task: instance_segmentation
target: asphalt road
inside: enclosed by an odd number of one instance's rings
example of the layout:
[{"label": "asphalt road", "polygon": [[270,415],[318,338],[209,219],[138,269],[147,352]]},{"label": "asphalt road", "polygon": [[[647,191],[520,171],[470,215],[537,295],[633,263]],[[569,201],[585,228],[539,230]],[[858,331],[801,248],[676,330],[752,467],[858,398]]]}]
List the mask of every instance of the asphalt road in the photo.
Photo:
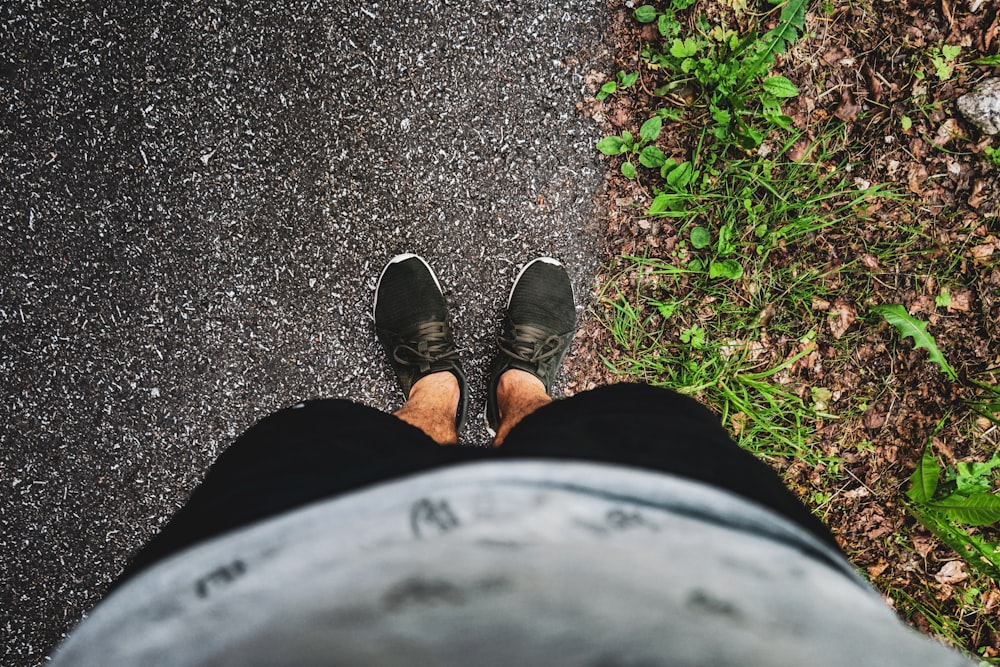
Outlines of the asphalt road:
[{"label": "asphalt road", "polygon": [[584,303],[596,269],[601,222],[596,200],[603,178],[595,153],[596,127],[578,111],[589,71],[611,72],[603,36],[608,24],[603,0],[467,2],[219,2],[124,3],[93,13],[103,3],[7,2],[0,9],[0,468],[0,563],[5,665],[35,665],[98,599],[132,552],[176,510],[217,454],[247,426],[277,408],[309,397],[347,397],[388,410],[402,399],[375,339],[369,312],[378,271],[393,254],[418,251],[434,266],[446,288],[474,397],[469,444],[486,443],[479,423],[499,309],[520,264],[542,253],[564,259]]}]

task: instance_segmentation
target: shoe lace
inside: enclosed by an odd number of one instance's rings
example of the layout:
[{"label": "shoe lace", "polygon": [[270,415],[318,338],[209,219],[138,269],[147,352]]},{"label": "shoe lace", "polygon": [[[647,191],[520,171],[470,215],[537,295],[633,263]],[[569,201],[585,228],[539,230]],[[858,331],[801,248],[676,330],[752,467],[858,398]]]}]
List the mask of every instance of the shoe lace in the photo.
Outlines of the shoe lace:
[{"label": "shoe lace", "polygon": [[418,325],[414,330],[413,335],[393,349],[393,359],[400,364],[410,366],[419,366],[422,371],[427,371],[432,364],[444,360],[453,360],[458,358],[458,353],[453,344],[447,324],[443,322],[429,322]]},{"label": "shoe lace", "polygon": [[531,364],[537,364],[558,355],[563,344],[563,338],[557,335],[552,335],[537,327],[514,325],[513,330],[513,337],[508,338],[503,336],[498,337],[498,346],[503,353],[517,360]]}]

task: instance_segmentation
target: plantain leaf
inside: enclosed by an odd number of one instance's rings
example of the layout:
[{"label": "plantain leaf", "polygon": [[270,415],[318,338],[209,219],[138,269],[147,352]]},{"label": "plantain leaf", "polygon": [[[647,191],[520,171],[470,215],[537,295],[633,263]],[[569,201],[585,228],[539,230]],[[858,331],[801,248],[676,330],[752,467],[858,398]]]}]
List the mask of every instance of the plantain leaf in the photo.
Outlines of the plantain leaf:
[{"label": "plantain leaf", "polygon": [[957,374],[955,370],[947,361],[937,345],[933,336],[926,331],[927,323],[919,320],[910,315],[903,306],[898,305],[881,305],[873,307],[872,311],[882,315],[886,322],[894,326],[902,337],[912,337],[916,348],[922,348],[928,351],[930,361],[936,363],[942,371],[953,381],[957,379]]}]

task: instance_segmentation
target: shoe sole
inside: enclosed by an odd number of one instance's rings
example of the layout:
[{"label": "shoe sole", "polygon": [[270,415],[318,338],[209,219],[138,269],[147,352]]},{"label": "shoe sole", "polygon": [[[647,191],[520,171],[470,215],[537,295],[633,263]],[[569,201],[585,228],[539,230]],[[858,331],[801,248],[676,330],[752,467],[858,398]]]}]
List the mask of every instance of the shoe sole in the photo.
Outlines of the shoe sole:
[{"label": "shoe sole", "polygon": [[382,280],[386,272],[395,264],[414,258],[421,262],[432,278],[439,292],[443,295],[443,291],[436,275],[427,262],[421,256],[411,253],[405,253],[394,256],[386,265],[380,275],[376,286],[374,300],[372,308],[372,318],[375,319],[375,315],[377,308],[379,291]]},{"label": "shoe sole", "polygon": [[[522,277],[529,268],[535,264],[540,262],[555,265],[566,269],[561,262],[554,258],[544,256],[535,259],[525,265],[520,271],[516,277],[513,285],[510,291],[507,302],[506,307],[509,308],[515,291]],[[575,291],[572,297],[575,305]],[[571,284],[571,292],[573,290]]]}]

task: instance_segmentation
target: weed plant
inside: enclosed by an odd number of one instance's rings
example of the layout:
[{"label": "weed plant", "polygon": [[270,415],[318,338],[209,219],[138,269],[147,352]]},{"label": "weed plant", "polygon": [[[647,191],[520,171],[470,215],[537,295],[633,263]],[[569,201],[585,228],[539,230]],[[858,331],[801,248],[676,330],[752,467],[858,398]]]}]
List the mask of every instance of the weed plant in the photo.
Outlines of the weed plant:
[{"label": "weed plant", "polygon": [[[788,0],[757,16],[756,25],[772,25],[771,30],[748,29],[739,35],[722,14],[713,25],[687,0],[671,0],[658,6],[642,5],[633,12],[638,22],[656,24],[659,38],[640,52],[642,74],[621,72],[601,91],[604,99],[628,88],[651,91],[651,105],[635,134],[626,131],[603,138],[596,148],[620,163],[621,174],[644,185],[649,201],[640,212],[670,240],[665,248],[619,259],[597,305],[598,314],[615,341],[604,362],[621,377],[670,388],[696,397],[714,408],[741,445],[779,468],[796,463],[820,472],[828,483],[809,495],[815,507],[824,505],[843,470],[840,459],[822,446],[817,430],[831,420],[858,417],[866,405],[864,397],[842,400],[834,410],[823,376],[837,373],[837,358],[849,359],[855,334],[824,341],[838,357],[822,360],[823,372],[810,374],[819,336],[828,329],[829,310],[814,306],[846,292],[863,308],[862,321],[873,326],[883,319],[927,354],[948,381],[976,385],[979,397],[971,407],[995,422],[1000,403],[995,383],[967,378],[950,365],[925,326],[898,304],[877,303],[873,273],[852,257],[833,267],[816,247],[825,239],[852,238],[852,246],[863,245],[880,265],[890,267],[909,260],[913,241],[928,233],[916,223],[904,236],[910,241],[884,241],[862,231],[873,227],[869,211],[891,199],[905,209],[898,190],[856,182],[850,175],[850,140],[839,121],[801,132],[782,111],[781,103],[799,94],[792,81],[771,72],[779,58],[802,35],[806,0]],[[927,453],[910,485],[906,502],[912,516],[969,562],[978,581],[1000,581],[1000,544],[977,527],[1000,519],[1000,503],[992,492],[999,482],[1000,456],[972,468],[944,469]],[[934,631],[957,645],[968,644],[968,625],[890,585],[889,591],[904,613],[919,611]],[[950,275],[952,266],[927,266],[927,262],[955,262],[947,257],[921,261],[928,274]],[[936,72],[952,65],[956,54],[941,48]],[[970,597],[962,609],[976,606]]]}]

